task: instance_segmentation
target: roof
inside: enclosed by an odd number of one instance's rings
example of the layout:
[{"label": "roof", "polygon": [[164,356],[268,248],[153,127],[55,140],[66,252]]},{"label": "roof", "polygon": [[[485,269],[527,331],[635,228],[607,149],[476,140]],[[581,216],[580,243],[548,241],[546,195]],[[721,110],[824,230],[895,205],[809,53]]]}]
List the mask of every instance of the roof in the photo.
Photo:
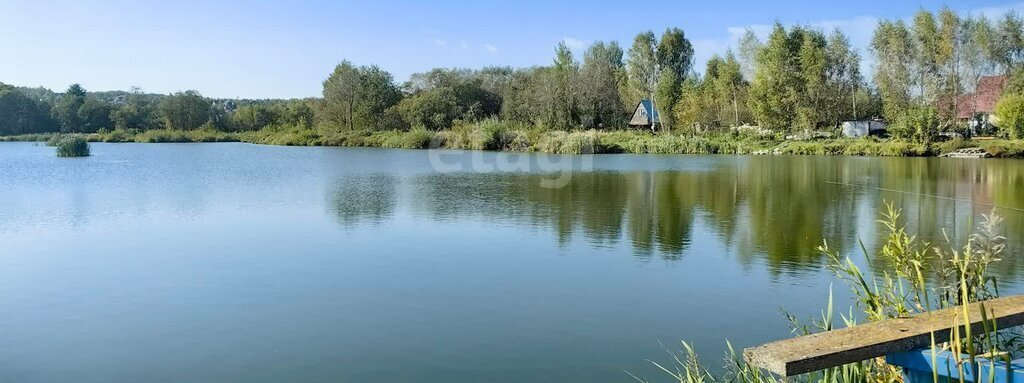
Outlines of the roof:
[{"label": "roof", "polygon": [[654,110],[652,100],[642,99],[639,104],[643,105],[647,112],[649,116],[653,116],[653,120],[656,122],[660,122],[659,114],[657,110]]},{"label": "roof", "polygon": [[1008,82],[1007,76],[984,76],[979,79],[975,92],[960,96],[957,103],[957,117],[961,119],[969,119],[973,117],[974,113],[994,113],[995,106],[1001,95],[1003,90]]},{"label": "roof", "polygon": [[[654,109],[653,104],[650,99],[644,99],[639,101],[630,120],[630,125],[651,125],[652,119],[648,116],[653,116],[653,122],[656,123],[660,123],[660,114]],[[644,113],[640,113],[642,107]]]}]

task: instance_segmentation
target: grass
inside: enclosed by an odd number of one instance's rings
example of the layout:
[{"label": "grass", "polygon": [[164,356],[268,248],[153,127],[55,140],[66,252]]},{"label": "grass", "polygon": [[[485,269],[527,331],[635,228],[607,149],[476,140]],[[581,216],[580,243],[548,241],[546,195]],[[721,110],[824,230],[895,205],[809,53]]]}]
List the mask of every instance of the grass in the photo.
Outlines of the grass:
[{"label": "grass", "polygon": [[59,157],[86,157],[90,155],[90,150],[88,141],[82,135],[66,135],[52,141],[54,141],[52,146],[56,146],[56,155]]},{"label": "grass", "polygon": [[[1001,218],[993,214],[985,216],[977,231],[960,247],[948,242],[938,246],[922,242],[905,230],[900,211],[888,203],[879,222],[889,232],[881,249],[872,255],[862,243],[863,257],[879,261],[879,271],[871,275],[864,273],[850,257],[841,255],[825,243],[818,248],[829,260],[829,267],[836,277],[852,290],[855,301],[847,314],[838,316],[846,326],[854,326],[858,317],[868,321],[879,321],[988,300],[998,296],[997,280],[988,273],[990,265],[1000,261],[1006,239],[1000,233]],[[715,374],[703,364],[692,346],[683,341],[681,352],[670,352],[670,361],[666,363],[651,362],[673,381],[684,383],[779,383],[784,382],[745,363],[728,342],[725,374]],[[961,380],[965,376],[964,365],[975,365],[975,357],[989,353],[1005,352],[1018,353],[1024,351],[1017,333],[1001,331],[991,323],[980,333],[972,333],[969,327],[960,329],[961,319],[950,323],[950,342],[938,343],[933,336],[932,348],[938,351],[949,351],[955,356]],[[902,382],[899,368],[886,364],[879,358],[837,367],[798,377],[796,381],[829,383]],[[831,289],[828,294],[828,303],[820,318],[805,325],[787,313],[794,332],[799,335],[832,330],[835,317]],[[963,319],[971,315],[964,309]]]},{"label": "grass", "polygon": [[[1024,140],[969,140],[957,139],[945,142],[921,143],[895,139],[885,140],[874,138],[840,138],[805,141],[785,141],[774,135],[750,134],[742,130],[702,134],[654,133],[644,130],[587,130],[571,131],[551,130],[543,127],[491,118],[475,122],[458,122],[450,129],[434,132],[421,127],[403,131],[374,131],[368,130],[340,131],[323,127],[275,126],[248,132],[225,132],[209,129],[186,131],[164,129],[143,131],[118,129],[83,135],[89,142],[229,142],[238,141],[260,144],[298,146],[337,146],[424,149],[436,148],[565,154],[629,153],[638,154],[755,154],[913,157],[934,156],[967,147],[981,147],[998,158],[1024,158]],[[45,142],[61,135],[55,134],[31,134],[2,137],[1,141],[30,141]]]}]

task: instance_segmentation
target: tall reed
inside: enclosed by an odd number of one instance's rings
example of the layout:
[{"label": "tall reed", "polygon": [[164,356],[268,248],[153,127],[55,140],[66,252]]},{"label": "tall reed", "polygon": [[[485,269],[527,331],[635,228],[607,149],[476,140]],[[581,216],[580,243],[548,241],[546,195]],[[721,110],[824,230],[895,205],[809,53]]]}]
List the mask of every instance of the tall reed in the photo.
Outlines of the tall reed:
[{"label": "tall reed", "polygon": [[85,157],[90,155],[90,150],[88,141],[83,137],[79,135],[69,135],[59,138],[55,143],[57,157]]}]

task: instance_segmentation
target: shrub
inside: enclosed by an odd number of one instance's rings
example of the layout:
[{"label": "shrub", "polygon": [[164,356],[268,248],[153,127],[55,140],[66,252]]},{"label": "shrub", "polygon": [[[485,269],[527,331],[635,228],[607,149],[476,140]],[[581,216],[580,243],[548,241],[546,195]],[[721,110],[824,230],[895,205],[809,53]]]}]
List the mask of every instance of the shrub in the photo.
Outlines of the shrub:
[{"label": "shrub", "polygon": [[69,135],[60,138],[56,143],[56,153],[58,157],[85,157],[90,155],[89,143],[83,136],[77,135]]},{"label": "shrub", "polygon": [[1024,138],[1024,95],[1018,94],[1009,94],[1002,97],[997,104],[995,109],[995,113],[998,118],[998,126],[1012,138],[1017,139]]}]

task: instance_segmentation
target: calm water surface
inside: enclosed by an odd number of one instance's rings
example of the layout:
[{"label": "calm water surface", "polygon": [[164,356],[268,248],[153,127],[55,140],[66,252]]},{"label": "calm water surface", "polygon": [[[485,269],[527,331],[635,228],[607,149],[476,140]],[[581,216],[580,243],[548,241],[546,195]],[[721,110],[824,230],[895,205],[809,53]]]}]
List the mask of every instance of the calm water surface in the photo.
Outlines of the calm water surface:
[{"label": "calm water surface", "polygon": [[[623,371],[664,381],[645,359],[666,361],[665,348],[678,349],[678,340],[692,341],[711,363],[718,362],[726,337],[740,348],[790,335],[780,307],[805,318],[820,313],[832,280],[815,248],[823,240],[853,255],[860,239],[871,249],[879,243],[878,210],[886,200],[901,206],[912,230],[927,239],[964,238],[982,214],[997,209],[1011,238],[1009,252],[997,270],[1005,290],[1018,291],[1024,219],[1024,162],[999,160],[905,159],[818,157],[633,156],[557,157],[491,153],[444,153],[448,173],[435,171],[427,151],[256,146],[243,144],[94,144],[92,158],[56,159],[51,148],[24,143],[0,143],[0,382],[22,382],[604,382],[632,381]],[[509,164],[528,164],[509,172]],[[837,300],[847,296],[837,285]]]}]

